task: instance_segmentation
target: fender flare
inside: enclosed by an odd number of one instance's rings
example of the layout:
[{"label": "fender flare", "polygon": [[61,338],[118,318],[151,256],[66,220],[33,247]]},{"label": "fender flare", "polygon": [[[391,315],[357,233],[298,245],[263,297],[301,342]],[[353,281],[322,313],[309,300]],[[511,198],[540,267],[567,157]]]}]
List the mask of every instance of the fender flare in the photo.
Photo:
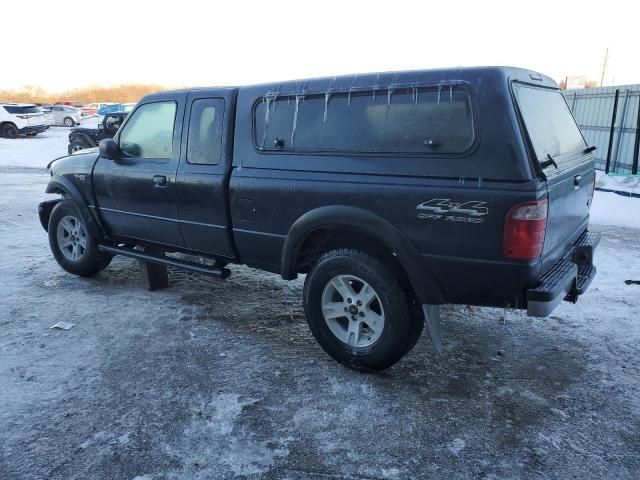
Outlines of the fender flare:
[{"label": "fender flare", "polygon": [[79,132],[74,134],[70,134],[70,143],[77,142],[81,142],[85,144],[86,148],[90,148],[94,146],[96,146],[96,142],[87,134],[82,132]]},{"label": "fender flare", "polygon": [[68,179],[64,177],[56,176],[50,180],[46,188],[46,193],[61,193],[72,201],[83,221],[94,238],[100,240],[104,239],[106,236],[101,226],[91,212],[84,197],[75,185]]},{"label": "fender flare", "polygon": [[431,273],[425,270],[421,263],[416,261],[420,256],[415,247],[406,236],[387,220],[367,210],[355,207],[339,205],[335,206],[323,206],[307,212],[297,219],[288,232],[283,248],[281,260],[281,276],[288,280],[298,277],[295,267],[301,249],[304,242],[313,231],[323,227],[342,227],[359,230],[375,238],[390,249],[396,256],[407,274],[418,299],[422,303],[439,304],[444,302],[440,287]]}]

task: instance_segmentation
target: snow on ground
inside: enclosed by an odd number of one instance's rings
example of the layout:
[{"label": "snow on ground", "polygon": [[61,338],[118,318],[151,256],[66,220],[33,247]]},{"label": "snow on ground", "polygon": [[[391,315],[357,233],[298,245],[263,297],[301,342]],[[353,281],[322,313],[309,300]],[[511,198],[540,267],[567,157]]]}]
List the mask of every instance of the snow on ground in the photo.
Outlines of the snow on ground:
[{"label": "snow on ground", "polygon": [[35,169],[44,169],[50,161],[55,158],[67,155],[68,139],[70,128],[64,127],[51,127],[45,132],[41,133],[34,137],[21,137],[17,139],[9,139],[0,137],[0,168],[5,167]]},{"label": "snow on ground", "polygon": [[[522,312],[486,308],[448,306],[443,309],[445,353],[437,355],[425,334],[407,357],[383,374],[367,375],[348,370],[328,358],[309,334],[301,307],[301,281],[285,282],[277,276],[235,265],[227,281],[171,270],[171,288],[152,293],[142,289],[136,262],[119,258],[95,278],[79,278],[63,272],[52,258],[36,210],[48,178],[43,166],[66,151],[66,129],[53,129],[41,137],[0,142],[0,471],[0,478],[64,480],[79,478],[160,480],[250,478],[272,479],[559,478],[640,478],[640,285],[625,285],[627,279],[640,280],[640,230],[632,226],[640,200],[596,192],[593,221],[605,235],[596,255],[598,274],[587,293],[574,305],[563,303],[546,319],[527,318]],[[48,329],[59,320],[77,324],[68,331]],[[613,205],[621,212],[615,223],[606,211]]]},{"label": "snow on ground", "polygon": [[600,188],[614,191],[622,193],[626,192],[640,195],[640,175],[634,175],[606,174],[602,171],[597,171],[596,182],[596,188]]},{"label": "snow on ground", "polygon": [[640,198],[626,197],[616,193],[608,192],[596,191],[594,197],[590,213],[590,219],[591,223],[635,228],[640,229]]}]

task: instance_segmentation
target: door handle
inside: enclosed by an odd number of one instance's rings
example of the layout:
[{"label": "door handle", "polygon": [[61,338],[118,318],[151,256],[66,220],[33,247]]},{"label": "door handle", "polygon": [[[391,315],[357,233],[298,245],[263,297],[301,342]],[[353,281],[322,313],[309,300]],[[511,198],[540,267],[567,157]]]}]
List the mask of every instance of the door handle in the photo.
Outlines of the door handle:
[{"label": "door handle", "polygon": [[574,186],[580,186],[582,178],[582,176],[580,175],[576,175],[574,178]]},{"label": "door handle", "polygon": [[154,186],[157,187],[166,187],[167,185],[167,177],[163,175],[155,175],[153,178]]}]

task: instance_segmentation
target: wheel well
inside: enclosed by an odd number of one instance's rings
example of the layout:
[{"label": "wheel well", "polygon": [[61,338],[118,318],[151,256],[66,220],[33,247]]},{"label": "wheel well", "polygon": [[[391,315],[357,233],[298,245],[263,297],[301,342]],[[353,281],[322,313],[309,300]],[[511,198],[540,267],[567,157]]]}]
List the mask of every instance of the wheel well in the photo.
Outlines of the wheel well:
[{"label": "wheel well", "polygon": [[81,143],[87,146],[87,147],[91,146],[91,145],[96,142],[93,142],[90,137],[85,134],[81,133],[77,133],[77,134],[70,135],[69,139],[71,143]]},{"label": "wheel well", "polygon": [[15,124],[15,123],[8,121],[3,121],[5,122],[0,122],[0,128],[6,125],[10,125],[15,127],[17,128],[17,126]]},{"label": "wheel well", "polygon": [[415,299],[415,292],[406,271],[395,253],[385,243],[374,236],[359,229],[342,226],[332,226],[319,228],[311,232],[305,239],[300,248],[294,268],[297,273],[307,274],[324,252],[342,248],[348,248],[362,251],[378,259],[393,270],[399,278],[404,289]]}]

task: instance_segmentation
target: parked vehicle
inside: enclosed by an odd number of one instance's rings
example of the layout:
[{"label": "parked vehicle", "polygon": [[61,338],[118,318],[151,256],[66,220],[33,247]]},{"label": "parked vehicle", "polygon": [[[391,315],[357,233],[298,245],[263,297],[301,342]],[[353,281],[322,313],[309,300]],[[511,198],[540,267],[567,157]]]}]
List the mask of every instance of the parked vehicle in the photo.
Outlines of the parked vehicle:
[{"label": "parked vehicle", "polygon": [[62,100],[64,101],[60,101],[56,102],[56,105],[65,105],[74,107],[79,108],[80,108],[84,105],[80,102],[69,100]]},{"label": "parked vehicle", "polygon": [[62,105],[53,105],[51,108],[51,112],[54,118],[54,125],[63,125],[67,127],[72,127],[76,125],[80,124],[81,114],[80,109],[74,107]]},{"label": "parked vehicle", "polygon": [[51,120],[50,116],[45,115],[40,107],[33,104],[15,103],[0,103],[0,136],[8,138],[16,138],[20,135],[34,136],[48,129]]},{"label": "parked vehicle", "polygon": [[98,110],[106,106],[111,105],[111,103],[89,103],[91,104],[84,105],[81,110],[81,116],[84,117],[95,115],[97,114]]},{"label": "parked vehicle", "polygon": [[102,122],[94,126],[86,126],[74,128],[69,132],[69,140],[68,151],[69,155],[84,149],[98,146],[99,141],[106,138],[113,138],[119,128],[127,116],[127,112],[115,112],[107,115],[103,118]]},{"label": "parked vehicle", "polygon": [[134,103],[117,103],[113,104],[102,106],[97,112],[97,116],[101,116],[105,115],[109,113],[118,112],[122,111],[127,112],[131,111],[136,104]]},{"label": "parked vehicle", "polygon": [[41,107],[37,107],[42,114],[44,118],[43,123],[48,126],[52,126],[55,125],[55,118],[51,110],[48,110]]},{"label": "parked vehicle", "polygon": [[[587,230],[595,177],[592,149],[587,146],[555,81],[529,70],[499,67],[384,73],[268,84],[236,88],[217,88],[157,93],[141,99],[113,139],[102,140],[98,151],[55,160],[50,166],[51,179],[46,191],[63,197],[40,205],[39,211],[55,260],[68,272],[87,277],[105,269],[115,254],[226,278],[229,263],[245,264],[292,279],[306,273],[303,295],[306,316],[313,335],[332,358],[358,369],[381,370],[395,363],[414,347],[425,321],[435,346],[440,347],[439,305],[447,303],[526,309],[529,315],[546,316],[564,299],[575,303],[594,277],[593,255],[600,235]],[[215,266],[198,259],[213,258]]]}]

